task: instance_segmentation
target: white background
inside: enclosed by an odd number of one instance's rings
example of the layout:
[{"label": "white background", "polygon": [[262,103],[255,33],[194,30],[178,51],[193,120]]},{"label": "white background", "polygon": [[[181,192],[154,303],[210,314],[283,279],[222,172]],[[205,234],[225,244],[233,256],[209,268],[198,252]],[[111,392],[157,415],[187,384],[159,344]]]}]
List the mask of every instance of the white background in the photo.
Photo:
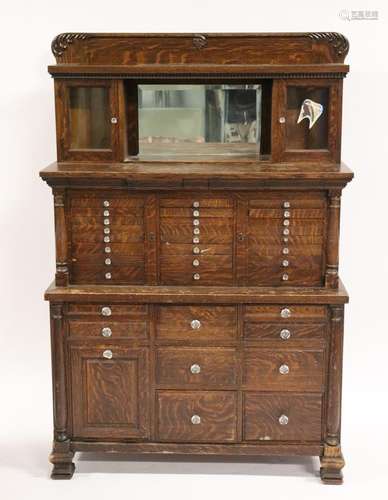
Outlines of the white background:
[{"label": "white background", "polygon": [[[23,1],[2,1],[0,8],[0,90],[1,192],[0,201],[1,247],[0,327],[1,343],[0,380],[0,476],[2,496],[5,500],[30,498],[82,498],[88,494],[96,499],[126,497],[147,499],[160,498],[206,500],[212,498],[235,499],[242,495],[246,498],[319,499],[331,494],[331,498],[386,498],[384,476],[387,464],[388,424],[387,354],[388,344],[387,316],[388,242],[387,158],[388,148],[387,10],[382,0],[327,1],[191,0],[111,0]],[[341,276],[352,297],[346,312],[343,411],[343,449],[347,462],[343,487],[322,486],[314,473],[319,467],[317,459],[273,460],[246,463],[213,463],[125,461],[108,462],[81,456],[73,480],[68,482],[50,482],[47,458],[50,448],[52,422],[48,306],[43,300],[43,292],[54,276],[54,241],[52,197],[49,188],[38,178],[38,171],[56,158],[53,83],[45,68],[54,62],[50,49],[51,40],[58,32],[112,32],[341,31],[350,39],[350,51],[347,61],[352,67],[344,86],[343,137],[343,160],[355,171],[356,179],[345,189],[342,204]],[[344,10],[378,10],[379,21],[342,21],[338,12]]]}]

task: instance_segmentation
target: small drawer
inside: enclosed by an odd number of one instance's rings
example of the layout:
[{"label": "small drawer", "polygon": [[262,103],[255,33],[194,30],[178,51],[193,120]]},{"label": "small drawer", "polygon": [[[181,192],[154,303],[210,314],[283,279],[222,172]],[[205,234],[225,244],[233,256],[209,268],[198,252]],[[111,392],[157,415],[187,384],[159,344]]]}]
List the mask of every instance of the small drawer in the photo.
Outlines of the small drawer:
[{"label": "small drawer", "polygon": [[215,442],[232,442],[236,440],[237,414],[237,397],[235,392],[210,391],[202,392],[179,392],[159,391],[157,398],[157,432],[159,441],[184,442],[202,442],[206,443]]},{"label": "small drawer", "polygon": [[248,392],[244,394],[244,414],[243,418],[244,426],[244,440],[249,441],[321,441],[321,428],[322,400],[321,396],[313,394],[309,395],[293,394],[276,394],[266,395]]},{"label": "small drawer", "polygon": [[166,385],[170,387],[193,386],[213,387],[218,386],[222,387],[235,385],[237,381],[237,357],[236,350],[232,348],[177,348],[170,347],[158,349],[156,357],[156,378],[157,384]]},{"label": "small drawer", "polygon": [[313,305],[309,306],[301,305],[261,305],[257,306],[246,306],[244,313],[244,321],[290,321],[298,321],[302,320],[315,321],[321,321],[326,319],[327,314],[327,310],[325,306]]},{"label": "small drawer", "polygon": [[296,350],[298,349],[277,350],[250,348],[243,351],[243,384],[246,388],[250,388],[259,390],[280,391],[291,391],[322,392],[324,383],[324,350]]},{"label": "small drawer", "polygon": [[71,339],[101,338],[106,340],[110,339],[114,340],[119,339],[146,339],[148,335],[147,330],[147,321],[127,322],[113,322],[109,321],[103,322],[94,322],[70,320],[69,323],[69,335]]},{"label": "small drawer", "polygon": [[236,338],[237,332],[237,311],[235,306],[160,306],[158,312],[157,339],[174,340],[226,340]]},{"label": "small drawer", "polygon": [[114,318],[123,316],[133,319],[147,319],[148,313],[148,305],[139,305],[105,304],[80,304],[69,304],[68,311],[68,315],[81,316],[95,316],[105,321],[109,317]]},{"label": "small drawer", "polygon": [[255,322],[244,322],[243,335],[246,340],[258,341],[262,340],[275,341],[287,343],[291,343],[295,340],[305,340],[316,339],[321,340],[325,338],[326,330],[326,323],[293,323],[289,324],[279,323]]}]

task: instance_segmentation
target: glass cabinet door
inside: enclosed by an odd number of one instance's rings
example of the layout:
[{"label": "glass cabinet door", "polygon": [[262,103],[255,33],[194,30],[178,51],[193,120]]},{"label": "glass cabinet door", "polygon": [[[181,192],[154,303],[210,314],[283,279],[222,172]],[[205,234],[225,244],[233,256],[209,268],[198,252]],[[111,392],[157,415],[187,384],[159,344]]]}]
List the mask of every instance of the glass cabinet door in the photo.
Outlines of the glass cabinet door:
[{"label": "glass cabinet door", "polygon": [[278,115],[275,120],[275,126],[279,128],[278,159],[285,161],[311,160],[334,161],[339,161],[340,153],[339,149],[340,141],[340,114],[341,110],[340,93],[340,81],[317,80],[299,81],[285,81],[279,82],[279,96]]},{"label": "glass cabinet door", "polygon": [[60,160],[72,160],[76,161],[89,160],[93,161],[97,160],[110,161],[115,159],[115,141],[118,119],[116,109],[117,104],[114,98],[114,82],[104,82],[96,81],[90,82],[70,81],[62,84],[62,97],[61,128],[60,156]]}]

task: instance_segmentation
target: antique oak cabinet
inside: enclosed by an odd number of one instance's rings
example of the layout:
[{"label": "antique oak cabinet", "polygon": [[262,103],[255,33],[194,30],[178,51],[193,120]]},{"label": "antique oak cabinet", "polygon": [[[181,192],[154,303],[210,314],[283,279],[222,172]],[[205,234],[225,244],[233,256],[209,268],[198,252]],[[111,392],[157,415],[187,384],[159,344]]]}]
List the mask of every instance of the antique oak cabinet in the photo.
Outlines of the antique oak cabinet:
[{"label": "antique oak cabinet", "polygon": [[115,34],[67,33],[58,35],[51,45],[57,64],[48,67],[55,86],[57,161],[39,173],[52,189],[55,213],[56,275],[45,296],[50,304],[54,404],[53,479],[71,479],[75,452],[251,456],[320,456],[320,476],[325,483],[341,483],[344,463],[340,441],[342,356],[344,304],[349,300],[338,274],[338,257],[341,191],[354,175],[340,160],[342,85],[349,68],[343,62],[350,46],[343,34],[323,33],[245,34]]}]

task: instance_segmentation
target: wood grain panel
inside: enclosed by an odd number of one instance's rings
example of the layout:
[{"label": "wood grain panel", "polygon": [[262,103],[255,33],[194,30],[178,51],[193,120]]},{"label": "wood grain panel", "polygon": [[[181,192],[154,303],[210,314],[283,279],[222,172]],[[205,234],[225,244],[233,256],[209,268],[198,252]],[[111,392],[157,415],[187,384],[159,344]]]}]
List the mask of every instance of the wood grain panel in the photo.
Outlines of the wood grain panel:
[{"label": "wood grain panel", "polygon": [[[237,310],[235,306],[177,306],[161,306],[158,311],[157,338],[168,340],[224,340],[231,340],[237,337]],[[200,327],[197,329],[193,329],[190,323],[194,320],[200,321]]]},{"label": "wood grain panel", "polygon": [[[323,350],[293,350],[289,349],[279,350],[248,348],[243,350],[243,385],[248,388],[266,391],[299,391],[322,392],[324,387],[324,354]],[[287,365],[289,368],[289,374],[281,374],[279,370],[281,365]]]},{"label": "wood grain panel", "polygon": [[[249,441],[253,440],[258,441],[321,441],[322,396],[311,394],[274,394],[268,395],[249,392],[244,394],[244,440]],[[280,425],[279,418],[283,415],[288,416],[288,421],[287,425]]]},{"label": "wood grain panel", "polygon": [[[292,323],[288,324],[280,323],[254,322],[245,322],[243,326],[243,335],[245,340],[267,340],[276,341],[283,345],[291,343],[295,340],[324,339],[326,335],[326,330],[327,328],[325,323]],[[283,340],[280,336],[280,332],[285,329],[288,329],[291,335],[289,339]]]},{"label": "wood grain panel", "polygon": [[[157,397],[158,426],[157,430],[158,440],[174,442],[200,442],[204,443],[221,442],[236,442],[236,425],[237,397],[235,392],[212,391],[198,392],[159,391]],[[198,415],[201,420],[200,424],[191,424],[192,415]]]},{"label": "wood grain panel", "polygon": [[[237,354],[235,349],[231,348],[197,348],[165,347],[157,349],[156,356],[156,381],[158,385],[168,386],[168,388],[190,386],[194,386],[204,388],[221,388],[237,384]],[[199,365],[200,369],[199,373],[191,373],[191,365]]]},{"label": "wood grain panel", "polygon": [[147,321],[134,321],[130,322],[126,321],[111,321],[107,318],[105,322],[89,321],[85,321],[69,320],[69,335],[71,339],[81,339],[98,338],[107,340],[102,334],[102,329],[108,327],[112,330],[112,335],[109,339],[113,341],[117,339],[147,339],[148,335],[148,326]]},{"label": "wood grain panel", "polygon": [[[74,435],[80,438],[145,438],[148,434],[148,375],[147,350],[138,348],[127,348],[122,346],[102,345],[96,348],[77,346],[72,345],[71,350],[72,405]],[[114,355],[110,360],[103,357],[104,349],[110,349]]]}]

